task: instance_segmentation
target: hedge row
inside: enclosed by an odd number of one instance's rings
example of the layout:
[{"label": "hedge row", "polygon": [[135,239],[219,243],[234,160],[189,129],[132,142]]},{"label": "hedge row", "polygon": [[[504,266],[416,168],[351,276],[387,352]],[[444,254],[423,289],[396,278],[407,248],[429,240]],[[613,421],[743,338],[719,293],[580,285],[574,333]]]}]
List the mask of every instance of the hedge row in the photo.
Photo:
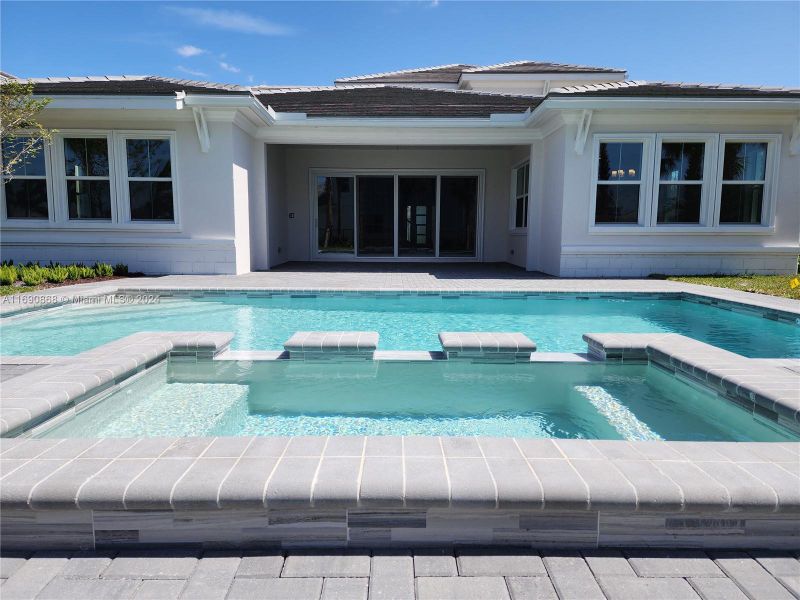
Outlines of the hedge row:
[{"label": "hedge row", "polygon": [[63,265],[57,263],[44,266],[30,262],[24,265],[15,265],[11,262],[4,262],[0,267],[0,285],[12,285],[18,280],[27,286],[36,286],[45,282],[54,283],[61,283],[67,280],[75,280],[102,277],[109,277],[113,275],[123,276],[128,274],[128,267],[121,263],[113,266],[107,263],[96,262],[92,267],[83,264]]}]

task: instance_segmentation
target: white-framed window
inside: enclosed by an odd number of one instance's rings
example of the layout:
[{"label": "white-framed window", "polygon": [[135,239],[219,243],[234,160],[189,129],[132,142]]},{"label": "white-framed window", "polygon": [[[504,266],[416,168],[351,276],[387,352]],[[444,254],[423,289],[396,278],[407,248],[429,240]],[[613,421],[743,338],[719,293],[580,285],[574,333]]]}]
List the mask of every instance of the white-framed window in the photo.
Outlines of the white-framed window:
[{"label": "white-framed window", "polygon": [[122,200],[121,214],[124,221],[132,223],[176,223],[177,207],[176,208],[175,145],[174,133],[166,132],[161,133],[143,132],[119,132],[116,136],[117,155],[120,165],[120,196]]},{"label": "white-framed window", "polygon": [[510,221],[512,231],[526,231],[528,224],[529,198],[530,170],[530,162],[527,161],[515,167],[512,171],[512,191]]},{"label": "white-framed window", "polygon": [[651,225],[662,226],[708,225],[713,221],[712,206],[712,189],[714,183],[717,135],[679,134],[658,134],[656,140],[654,179],[653,189],[655,206],[652,212]]},{"label": "white-framed window", "polygon": [[52,196],[49,180],[50,164],[49,147],[41,141],[32,144],[31,138],[23,134],[12,138],[2,139],[0,158],[4,164],[18,156],[23,149],[32,145],[36,152],[19,161],[13,166],[11,177],[4,177],[0,186],[2,197],[2,217],[4,221],[8,220],[20,225],[48,222],[52,214]]},{"label": "white-framed window", "polygon": [[774,208],[773,186],[776,176],[777,164],[776,155],[780,140],[779,135],[744,135],[722,134],[719,141],[718,176],[719,184],[716,196],[717,205],[715,223],[721,226],[762,226],[770,224]]},{"label": "white-framed window", "polygon": [[110,132],[64,132],[56,135],[56,146],[58,159],[57,172],[60,176],[60,187],[63,199],[62,208],[67,221],[106,221],[110,222],[115,220],[115,194],[113,179],[112,141]]},{"label": "white-framed window", "polygon": [[[54,134],[52,143],[44,145],[41,152],[16,168],[13,177],[4,179],[0,188],[0,218],[5,228],[39,228],[100,230],[123,229],[157,229],[161,231],[179,231],[179,200],[176,152],[176,136],[174,131],[63,129]],[[4,141],[2,155],[10,155],[13,151],[10,141]],[[21,134],[14,143],[24,143],[26,138]]]},{"label": "white-framed window", "polygon": [[649,175],[652,156],[653,135],[602,135],[594,137],[594,164],[592,182],[592,199],[591,203],[593,222],[595,226],[622,226],[627,227],[641,225],[647,222],[649,214],[647,199],[650,191]]},{"label": "white-framed window", "polygon": [[774,220],[780,134],[665,133],[653,134],[608,134],[594,134],[589,231],[594,234],[657,233],[665,234],[722,232],[730,234],[771,231]]}]

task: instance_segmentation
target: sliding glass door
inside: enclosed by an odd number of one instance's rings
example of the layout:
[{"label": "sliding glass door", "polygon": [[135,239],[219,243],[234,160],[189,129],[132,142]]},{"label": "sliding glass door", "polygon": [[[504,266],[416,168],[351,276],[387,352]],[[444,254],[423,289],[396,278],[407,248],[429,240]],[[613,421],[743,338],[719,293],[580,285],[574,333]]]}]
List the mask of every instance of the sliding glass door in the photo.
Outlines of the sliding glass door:
[{"label": "sliding glass door", "polygon": [[354,181],[352,177],[316,177],[317,209],[317,249],[320,254],[334,254],[339,253],[352,254],[354,250],[355,231],[354,224],[354,208],[355,198]]},{"label": "sliding glass door", "polygon": [[398,228],[397,232],[399,256],[435,256],[436,248],[436,220],[437,176],[398,176]]},{"label": "sliding glass door", "polygon": [[358,255],[363,256],[394,256],[394,180],[394,176],[357,176],[358,240]]},{"label": "sliding glass door", "polygon": [[440,231],[439,256],[446,257],[471,257],[476,256],[476,249],[478,202],[478,176],[441,176],[440,215],[441,224]]},{"label": "sliding glass door", "polygon": [[339,175],[319,175],[312,178],[316,185],[314,202],[315,218],[314,234],[317,256],[380,258],[478,258],[480,175],[442,174],[362,174],[352,173]]}]

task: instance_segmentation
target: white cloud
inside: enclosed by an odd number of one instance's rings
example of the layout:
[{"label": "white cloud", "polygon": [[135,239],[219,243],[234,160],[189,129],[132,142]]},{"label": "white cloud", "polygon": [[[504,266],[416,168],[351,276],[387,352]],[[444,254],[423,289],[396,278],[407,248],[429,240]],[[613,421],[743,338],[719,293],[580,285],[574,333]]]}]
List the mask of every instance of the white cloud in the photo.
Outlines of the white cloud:
[{"label": "white cloud", "polygon": [[241,69],[223,61],[218,62],[219,66],[219,67],[226,71],[233,73],[238,73],[242,70]]},{"label": "white cloud", "polygon": [[440,2],[440,0],[431,0],[430,5],[429,3],[429,8],[435,8],[439,6]]},{"label": "white cloud", "polygon": [[183,16],[195,24],[244,33],[272,36],[292,34],[291,28],[242,12],[225,10],[201,8],[172,6],[167,8],[172,12]]},{"label": "white cloud", "polygon": [[179,71],[192,76],[197,77],[208,77],[207,73],[201,71],[195,70],[179,65],[175,68]]},{"label": "white cloud", "polygon": [[187,44],[176,48],[176,52],[181,56],[186,57],[191,57],[207,53],[207,50],[202,49],[192,45]]}]

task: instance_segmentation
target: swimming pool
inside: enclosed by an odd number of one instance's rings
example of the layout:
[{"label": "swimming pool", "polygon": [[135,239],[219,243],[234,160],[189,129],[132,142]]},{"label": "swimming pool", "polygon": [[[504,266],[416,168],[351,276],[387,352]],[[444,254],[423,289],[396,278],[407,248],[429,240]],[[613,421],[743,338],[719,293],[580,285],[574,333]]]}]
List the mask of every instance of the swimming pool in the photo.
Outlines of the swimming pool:
[{"label": "swimming pool", "polygon": [[535,341],[540,352],[582,352],[587,349],[581,337],[585,332],[665,332],[680,333],[743,355],[758,358],[800,357],[800,326],[763,318],[756,313],[736,312],[679,299],[663,297],[627,298],[547,294],[539,295],[468,295],[446,294],[406,295],[346,295],[342,296],[277,294],[270,297],[250,297],[243,295],[162,298],[158,304],[119,305],[111,304],[71,305],[3,320],[0,326],[0,353],[14,355],[70,355],[139,331],[234,331],[233,350],[276,350],[297,330],[370,330],[380,332],[380,350],[439,350],[437,335],[439,331],[518,331]]},{"label": "swimming pool", "polygon": [[487,364],[452,361],[407,362],[369,361],[334,363],[278,360],[274,361],[223,361],[163,364],[73,416],[63,415],[55,427],[38,432],[43,437],[103,437],[319,435],[438,435],[645,440],[746,441],[783,441],[797,438],[704,389],[693,386],[654,366],[592,363],[543,363]]}]

